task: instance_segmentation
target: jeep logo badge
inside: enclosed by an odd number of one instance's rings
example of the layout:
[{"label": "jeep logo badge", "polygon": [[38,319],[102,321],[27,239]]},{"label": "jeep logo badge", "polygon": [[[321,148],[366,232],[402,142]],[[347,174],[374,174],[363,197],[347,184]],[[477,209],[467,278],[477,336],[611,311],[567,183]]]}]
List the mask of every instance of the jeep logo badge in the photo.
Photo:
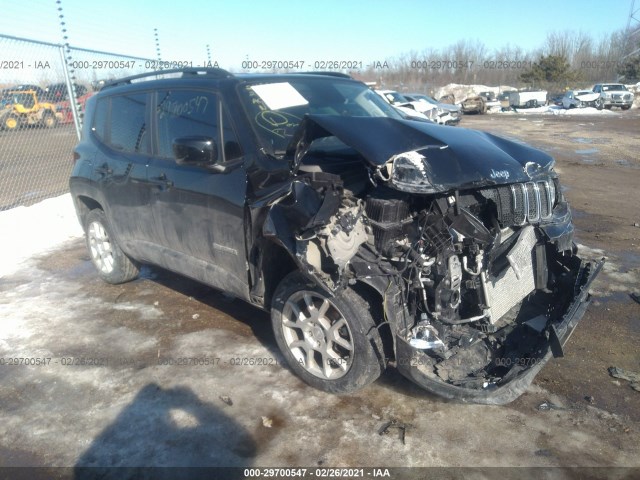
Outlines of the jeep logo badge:
[{"label": "jeep logo badge", "polygon": [[501,178],[508,179],[510,175],[508,171],[506,170],[501,170],[497,171],[492,169],[490,175],[491,178],[494,179]]}]

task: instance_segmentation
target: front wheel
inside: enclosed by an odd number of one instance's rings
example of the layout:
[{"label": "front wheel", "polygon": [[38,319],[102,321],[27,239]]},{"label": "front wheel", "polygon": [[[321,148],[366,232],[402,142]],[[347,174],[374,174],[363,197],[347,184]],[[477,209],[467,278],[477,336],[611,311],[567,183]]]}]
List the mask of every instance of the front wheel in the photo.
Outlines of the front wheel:
[{"label": "front wheel", "polygon": [[604,103],[602,99],[597,99],[595,105],[597,109],[598,110],[602,110],[604,107]]},{"label": "front wheel", "polygon": [[629,110],[631,106],[632,105],[624,105],[620,107],[622,108],[620,109],[625,110]]},{"label": "front wheel", "polygon": [[138,276],[139,268],[120,248],[113,237],[111,229],[104,212],[99,209],[94,209],[87,215],[85,223],[85,230],[87,246],[92,260],[101,278],[108,283],[115,284],[123,283],[134,279]]},{"label": "front wheel", "polygon": [[20,124],[19,121],[18,117],[14,115],[7,115],[3,121],[3,128],[10,131],[17,130]]},{"label": "front wheel", "polygon": [[385,364],[382,340],[374,320],[375,304],[367,301],[352,289],[347,288],[336,296],[330,296],[299,273],[295,272],[285,277],[274,293],[271,311],[272,324],[276,341],[291,369],[307,383],[316,388],[333,393],[347,393],[355,391],[375,381],[384,370]]}]

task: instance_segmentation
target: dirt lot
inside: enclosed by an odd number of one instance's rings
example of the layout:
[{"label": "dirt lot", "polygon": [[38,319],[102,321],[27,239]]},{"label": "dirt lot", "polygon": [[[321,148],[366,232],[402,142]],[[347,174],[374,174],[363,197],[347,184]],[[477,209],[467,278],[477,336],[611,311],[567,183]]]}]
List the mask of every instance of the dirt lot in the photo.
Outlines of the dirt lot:
[{"label": "dirt lot", "polygon": [[68,190],[68,179],[73,165],[72,156],[72,148],[77,142],[76,132],[72,124],[61,124],[52,129],[47,129],[40,127],[26,128],[15,131],[0,131],[0,211],[12,208],[17,205],[29,205],[39,200],[63,193]]},{"label": "dirt lot", "polygon": [[[141,279],[126,285],[109,286],[97,279],[81,239],[70,243],[53,254],[36,259],[16,274],[0,279],[0,358],[51,358],[46,366],[0,365],[0,466],[147,466],[192,465],[333,467],[340,466],[531,466],[608,467],[599,472],[606,477],[614,466],[640,468],[640,394],[625,381],[610,377],[607,370],[611,365],[640,373],[640,306],[628,294],[640,291],[640,163],[637,152],[640,115],[634,110],[614,116],[567,117],[514,115],[465,116],[462,125],[525,141],[554,155],[567,195],[575,210],[576,238],[588,257],[608,256],[608,263],[592,290],[596,299],[568,343],[566,358],[553,360],[542,371],[529,392],[508,406],[497,407],[449,403],[425,393],[390,369],[377,383],[356,394],[341,396],[325,394],[306,386],[282,366],[269,325],[267,314],[190,281],[155,268],[146,268]],[[406,429],[390,428],[388,434],[378,434],[380,427],[392,420]],[[577,472],[557,472],[563,478],[576,478]],[[186,357],[188,365],[174,365]],[[621,471],[619,479],[634,471]]]}]

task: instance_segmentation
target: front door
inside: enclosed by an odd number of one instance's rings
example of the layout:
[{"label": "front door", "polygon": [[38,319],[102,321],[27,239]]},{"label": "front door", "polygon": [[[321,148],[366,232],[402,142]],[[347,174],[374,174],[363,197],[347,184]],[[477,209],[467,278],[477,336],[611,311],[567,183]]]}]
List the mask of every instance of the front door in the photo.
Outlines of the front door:
[{"label": "front door", "polygon": [[[148,181],[151,187],[151,208],[159,243],[164,247],[162,264],[170,269],[231,293],[248,300],[248,278],[245,245],[244,210],[246,187],[246,172],[241,161],[242,153],[216,93],[208,90],[176,89],[157,91],[152,110],[155,117],[157,136],[157,150],[148,168]],[[220,174],[205,166],[178,165],[174,159],[172,145],[174,139],[187,136],[205,136],[213,139],[218,149],[218,158],[225,162],[234,160],[238,167]]]}]

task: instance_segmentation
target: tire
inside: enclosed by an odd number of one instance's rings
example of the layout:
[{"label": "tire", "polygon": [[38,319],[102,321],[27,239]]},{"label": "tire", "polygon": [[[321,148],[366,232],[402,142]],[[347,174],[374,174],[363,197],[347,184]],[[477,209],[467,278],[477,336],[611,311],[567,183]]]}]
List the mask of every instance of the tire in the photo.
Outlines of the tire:
[{"label": "tire", "polygon": [[112,230],[106,217],[103,211],[99,209],[93,209],[87,216],[85,222],[85,232],[87,247],[92,261],[98,272],[100,277],[106,282],[112,284],[119,284],[135,279],[139,273],[139,268],[120,248],[117,244],[112,234]]},{"label": "tire", "polygon": [[20,125],[20,123],[19,118],[14,115],[9,115],[2,120],[2,125],[3,129],[10,131],[13,131],[18,129]]},{"label": "tire", "polygon": [[604,106],[603,103],[602,99],[597,99],[595,105],[597,109],[598,110],[602,110]]},{"label": "tire", "polygon": [[[385,369],[383,342],[373,317],[375,304],[370,303],[349,287],[336,296],[330,296],[298,272],[294,272],[283,279],[275,291],[271,309],[272,325],[276,341],[290,368],[309,385],[330,393],[348,393],[360,389],[376,380]],[[327,342],[329,332],[333,332],[333,341]]]},{"label": "tire", "polygon": [[625,110],[629,110],[631,106],[629,105],[624,105],[620,107],[622,108],[620,109]]},{"label": "tire", "polygon": [[44,113],[42,119],[42,125],[46,128],[53,128],[57,125],[57,121],[56,116],[50,113]]},{"label": "tire", "polygon": [[612,106],[613,105],[604,105],[604,108],[608,110],[611,110]]}]

